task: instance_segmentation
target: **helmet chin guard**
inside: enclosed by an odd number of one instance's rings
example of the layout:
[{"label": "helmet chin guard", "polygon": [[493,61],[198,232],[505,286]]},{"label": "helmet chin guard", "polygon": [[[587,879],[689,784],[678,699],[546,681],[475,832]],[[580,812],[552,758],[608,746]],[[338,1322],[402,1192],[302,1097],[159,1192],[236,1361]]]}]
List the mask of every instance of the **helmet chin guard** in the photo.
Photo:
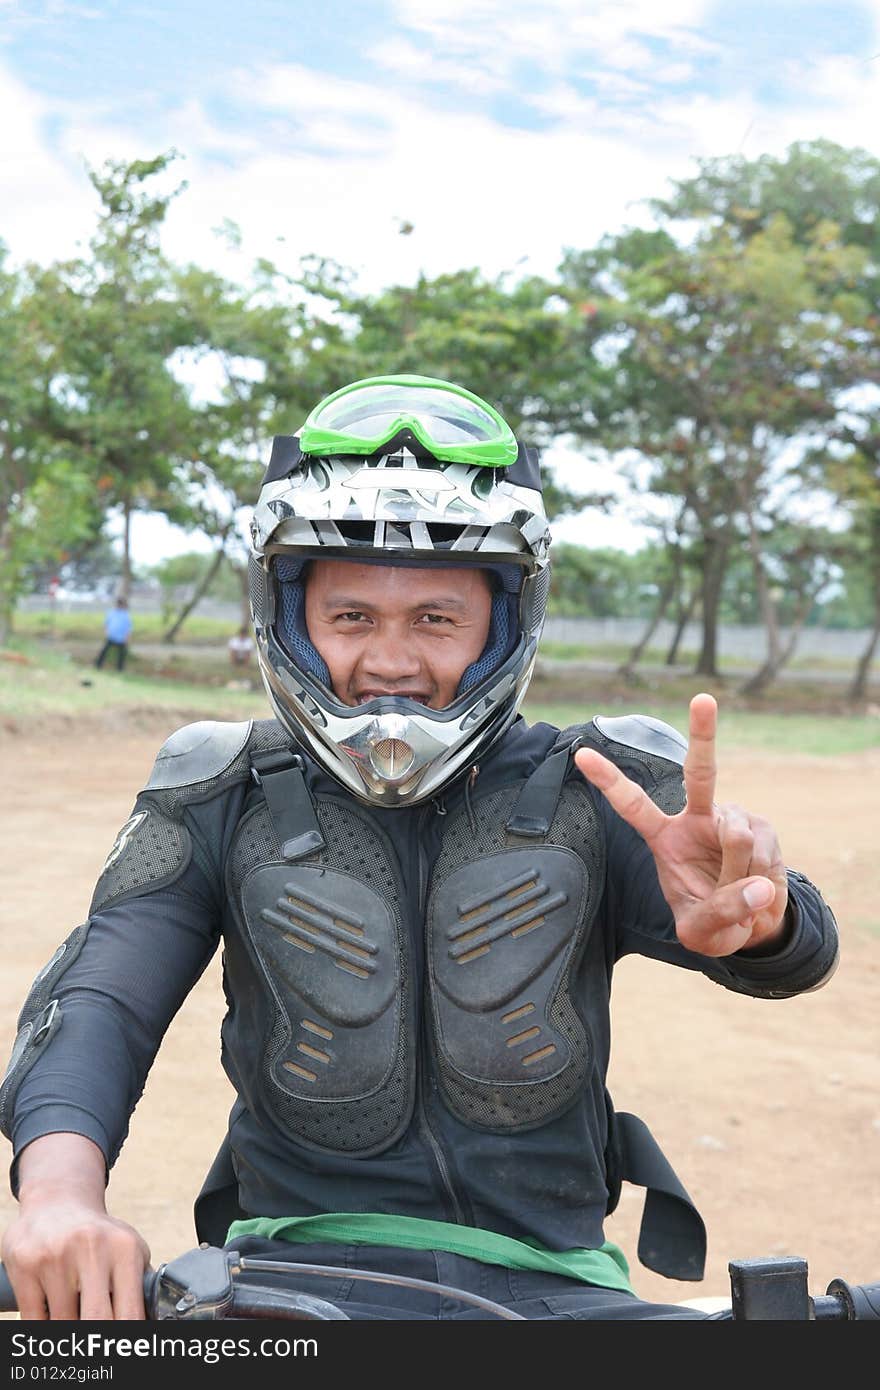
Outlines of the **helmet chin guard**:
[{"label": "helmet chin guard", "polygon": [[[346,391],[347,454],[338,456],[306,454],[295,437],[278,438],[251,524],[251,604],[259,665],[269,700],[282,726],[350,793],[367,804],[395,807],[418,804],[435,795],[460,772],[473,764],[513,721],[531,677],[547,604],[550,535],[542,503],[537,455],[519,445],[516,462],[508,468],[431,458],[421,439],[417,455],[393,440],[394,454],[354,455],[350,432],[358,430],[351,406],[358,396],[354,387]],[[327,667],[313,645],[303,617],[307,561],[321,558],[425,568],[449,565],[487,568],[494,587],[489,637],[482,655],[464,674],[452,704],[435,710],[409,697],[383,695],[355,706],[342,702],[331,688]],[[393,378],[396,409],[402,392],[409,418],[418,420],[424,378]],[[437,385],[432,380],[429,400],[436,411]],[[459,388],[443,383],[453,397]],[[323,416],[319,406],[309,419]]]}]

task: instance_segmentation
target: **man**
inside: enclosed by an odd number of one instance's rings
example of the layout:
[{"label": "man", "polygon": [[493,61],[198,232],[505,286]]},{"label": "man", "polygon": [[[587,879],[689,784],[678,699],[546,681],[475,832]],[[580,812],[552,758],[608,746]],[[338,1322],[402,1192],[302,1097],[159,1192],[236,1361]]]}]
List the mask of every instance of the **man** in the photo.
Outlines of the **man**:
[{"label": "man", "polygon": [[[470,1289],[531,1318],[699,1317],[696,1309],[641,1303],[632,1290],[625,1256],[603,1236],[623,1178],[648,1188],[638,1254],[645,1264],[677,1278],[701,1277],[705,1232],[689,1198],[641,1121],[616,1113],[604,1085],[610,1050],[609,992],[615,960],[634,951],[702,972],[727,989],[777,999],[822,985],[837,962],[836,923],[815,887],[785,864],[772,826],[738,807],[714,805],[716,702],[704,694],[691,701],[689,741],[650,717],[601,718],[564,731],[518,717],[545,616],[549,543],[537,460],[488,403],[449,383],[412,376],[359,381],[320,402],[297,436],[277,438],[252,523],[251,597],[258,658],[274,720],[187,726],[168,739],[105,864],[88,917],[35,982],[0,1097],[0,1121],[13,1141],[19,1212],[2,1249],[24,1317],[140,1317],[140,1278],[149,1255],[140,1236],[104,1210],[104,1185],[165,1028],[223,936],[227,1009],[222,1060],[237,1093],[226,1140],[195,1204],[199,1239],[340,1268],[382,1270]],[[304,1283],[306,1291],[341,1302],[351,1317],[431,1318],[474,1315],[474,1309],[348,1275]]]},{"label": "man", "polygon": [[117,670],[123,671],[127,654],[129,640],[133,626],[126,597],[120,595],[105,616],[105,641],[95,660],[95,668],[100,669],[111,652],[115,655]]}]

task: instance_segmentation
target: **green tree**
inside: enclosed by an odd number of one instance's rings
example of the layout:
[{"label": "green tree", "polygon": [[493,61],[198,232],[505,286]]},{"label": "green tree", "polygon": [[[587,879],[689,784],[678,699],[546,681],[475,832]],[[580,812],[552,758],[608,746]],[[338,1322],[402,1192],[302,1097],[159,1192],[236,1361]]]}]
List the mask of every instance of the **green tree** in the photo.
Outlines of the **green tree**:
[{"label": "green tree", "polygon": [[561,541],[553,545],[551,555],[553,575],[548,606],[548,615],[563,617],[624,618],[643,617],[653,601],[662,578],[665,554],[661,547],[648,545],[634,554],[608,547],[590,547]]},{"label": "green tree", "polygon": [[101,526],[86,460],[73,444],[58,436],[58,427],[64,416],[64,404],[55,398],[53,375],[55,358],[45,332],[47,305],[44,293],[35,287],[31,270],[16,273],[6,267],[4,249],[0,245],[0,327],[4,344],[0,359],[0,643],[6,642],[12,629],[14,610],[21,595],[30,587],[35,567],[47,563],[57,566],[75,544],[95,535]]},{"label": "green tree", "polygon": [[740,155],[698,160],[696,175],[675,182],[670,198],[652,200],[651,206],[663,222],[693,219],[724,227],[742,245],[780,215],[785,218],[799,244],[808,244],[821,224],[835,223],[844,245],[860,247],[868,253],[864,264],[866,281],[877,282],[877,263],[880,258],[880,226],[876,217],[880,201],[880,159],[863,149],[843,147],[829,140],[792,143],[783,156],[765,155],[752,160]]},{"label": "green tree", "polygon": [[852,516],[853,524],[835,543],[835,556],[857,582],[860,570],[871,593],[871,637],[855,671],[851,693],[854,700],[864,697],[869,670],[877,650],[880,625],[880,561],[876,561],[880,528],[877,523],[876,388],[880,378],[880,159],[863,149],[842,147],[826,140],[792,144],[784,158],[765,156],[752,162],[737,156],[701,162],[697,175],[676,185],[671,199],[655,204],[655,211],[666,218],[693,218],[726,228],[736,243],[744,248],[782,213],[798,246],[809,249],[823,233],[833,236],[839,248],[861,253],[850,262],[851,282],[847,296],[828,282],[824,307],[848,322],[849,333],[836,339],[823,374],[832,412],[823,440],[804,455],[804,481],[816,475]]},{"label": "green tree", "polygon": [[866,700],[871,669],[880,645],[880,430],[876,418],[876,392],[871,392],[864,408],[864,418],[842,423],[837,436],[825,454],[818,457],[823,476],[838,495],[847,502],[851,518],[851,545],[848,557],[850,572],[863,587],[870,629],[866,645],[856,665],[847,696],[854,703]]},{"label": "green tree", "polygon": [[[197,406],[190,457],[177,466],[161,507],[174,522],[201,530],[215,541],[214,557],[164,633],[172,641],[224,559],[237,571],[246,595],[247,567],[242,535],[246,509],[253,504],[266,459],[266,442],[275,434],[292,434],[317,401],[346,382],[368,376],[408,371],[457,380],[494,402],[529,443],[547,444],[553,439],[560,363],[572,346],[565,330],[565,304],[554,302],[553,287],[536,279],[509,289],[502,280],[490,282],[471,270],[373,294],[358,293],[351,273],[333,262],[307,256],[295,276],[284,276],[268,261],[259,261],[244,287],[194,266],[176,274],[177,299],[188,329],[187,370],[194,365],[214,382],[211,391]],[[547,474],[545,498],[551,515],[582,505],[588,498],[557,486]]]},{"label": "green tree", "polygon": [[101,170],[91,170],[88,176],[102,203],[97,228],[88,255],[49,267],[39,276],[38,289],[53,307],[48,332],[57,354],[57,371],[52,384],[53,395],[65,404],[65,416],[57,425],[57,434],[88,460],[103,509],[120,508],[123,520],[122,592],[127,594],[131,580],[130,527],[134,510],[159,506],[171,483],[175,462],[187,452],[192,436],[192,414],[187,391],[172,371],[174,354],[186,344],[186,325],[175,297],[169,266],[159,245],[159,232],[171,199],[181,190],[154,192],[151,181],[164,175],[176,156],[172,152],[147,161],[106,162]]},{"label": "green tree", "polygon": [[718,676],[718,621],[725,573],[733,547],[749,545],[768,635],[768,666],[777,661],[769,586],[762,583],[762,524],[778,519],[788,500],[787,484],[800,465],[791,441],[828,428],[836,413],[829,384],[864,323],[864,306],[855,286],[865,261],[860,249],[842,246],[835,227],[820,223],[802,247],[784,216],[777,215],[743,244],[726,225],[706,219],[688,240],[675,241],[666,230],[607,238],[595,252],[568,256],[562,270],[572,304],[591,294],[603,329],[594,349],[605,365],[604,390],[576,432],[618,450],[633,450],[640,469],[648,468],[647,490],[685,508],[684,524],[702,564],[701,599],[703,638],[696,671]]},{"label": "green tree", "polygon": [[[267,459],[266,444],[276,434],[292,434],[316,401],[341,384],[350,351],[343,325],[299,279],[281,274],[269,261],[259,260],[244,286],[192,265],[175,272],[174,282],[189,345],[178,361],[178,369],[207,381],[194,405],[189,456],[178,462],[161,508],[175,524],[199,530],[214,542],[214,553],[203,562],[201,576],[170,621],[163,638],[173,642],[189,614],[227,566],[237,577],[243,614],[248,612],[247,548],[243,537],[247,511],[254,504]],[[323,273],[334,280],[343,273],[324,269]],[[303,275],[311,282],[315,272],[308,268]]]}]

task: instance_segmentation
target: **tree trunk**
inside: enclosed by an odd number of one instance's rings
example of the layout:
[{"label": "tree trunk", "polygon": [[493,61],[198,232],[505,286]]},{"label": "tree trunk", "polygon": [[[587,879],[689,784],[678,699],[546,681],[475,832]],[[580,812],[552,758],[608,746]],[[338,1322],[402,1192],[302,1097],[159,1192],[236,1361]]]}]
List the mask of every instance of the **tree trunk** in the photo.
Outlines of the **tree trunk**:
[{"label": "tree trunk", "polygon": [[678,573],[673,573],[663,586],[659,595],[655,610],[642,635],[634,646],[625,660],[619,667],[617,672],[625,681],[632,682],[636,679],[636,666],[649,642],[664,616],[678,585]]},{"label": "tree trunk", "polygon": [[15,588],[11,580],[11,574],[13,566],[9,536],[9,530],[4,516],[0,525],[0,646],[5,646],[13,630],[13,616],[15,609]]},{"label": "tree trunk", "polygon": [[761,550],[760,540],[755,526],[753,512],[747,509],[748,527],[748,547],[751,558],[758,606],[766,633],[766,653],[764,661],[757,671],[740,686],[740,692],[749,695],[760,694],[771,685],[784,662],[780,638],[777,607],[770,588]]},{"label": "tree trunk", "polygon": [[746,695],[758,695],[763,693],[774,681],[795,652],[802,630],[813,604],[815,594],[811,591],[803,591],[799,596],[788,639],[784,646],[780,643],[777,625],[776,631],[775,656],[771,658],[769,652],[761,668],[739,687],[739,693]]},{"label": "tree trunk", "polygon": [[674,535],[665,534],[666,551],[671,558],[671,571],[668,579],[661,589],[654,613],[641,637],[620,667],[618,673],[627,681],[635,681],[635,668],[650,640],[663,618],[673,597],[680,594],[684,567],[684,555],[682,545],[682,537],[685,514],[689,505],[689,500],[684,498],[676,522]]},{"label": "tree trunk", "polygon": [[847,692],[847,698],[850,703],[857,703],[867,699],[869,674],[880,640],[880,604],[878,606],[873,629],[865,650],[859,659],[852,682]]},{"label": "tree trunk", "polygon": [[847,698],[850,702],[855,703],[866,700],[868,692],[869,674],[880,639],[880,508],[874,507],[870,515],[871,554],[873,566],[874,612],[874,623],[871,635],[865,650],[858,661],[852,682],[847,692]]},{"label": "tree trunk", "polygon": [[675,630],[665,660],[667,666],[674,666],[678,659],[678,651],[687,626],[693,618],[700,597],[698,588],[694,588],[688,598],[686,603],[679,603],[678,615]]},{"label": "tree trunk", "polygon": [[727,544],[715,536],[707,536],[705,540],[705,552],[703,562],[701,590],[702,610],[702,645],[693,674],[719,678],[718,663],[718,616],[727,556]]},{"label": "tree trunk", "polygon": [[131,570],[131,531],[132,511],[131,502],[127,498],[123,504],[123,541],[122,572],[121,581],[117,597],[124,597],[126,601],[130,600],[132,575]]},{"label": "tree trunk", "polygon": [[169,628],[162,635],[161,640],[166,643],[173,643],[177,635],[188,617],[204,596],[216,575],[225,556],[225,546],[226,534],[224,533],[220,544],[204,574],[195,587],[189,598],[180,609]]}]

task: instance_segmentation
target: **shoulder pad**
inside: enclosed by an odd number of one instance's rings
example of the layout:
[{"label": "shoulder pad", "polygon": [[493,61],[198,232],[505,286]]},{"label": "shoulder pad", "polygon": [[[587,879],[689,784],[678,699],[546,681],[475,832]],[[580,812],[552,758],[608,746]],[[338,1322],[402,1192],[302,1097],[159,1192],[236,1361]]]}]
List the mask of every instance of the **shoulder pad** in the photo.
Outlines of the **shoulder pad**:
[{"label": "shoulder pad", "polygon": [[592,723],[602,736],[610,742],[683,765],[688,746],[687,740],[673,727],[662,721],[646,715],[627,715],[618,717],[595,716]]},{"label": "shoulder pad", "polygon": [[183,787],[208,781],[222,774],[234,761],[246,746],[251,733],[252,721],[233,722],[199,721],[180,728],[169,737],[160,749],[145,790],[164,790]]}]

